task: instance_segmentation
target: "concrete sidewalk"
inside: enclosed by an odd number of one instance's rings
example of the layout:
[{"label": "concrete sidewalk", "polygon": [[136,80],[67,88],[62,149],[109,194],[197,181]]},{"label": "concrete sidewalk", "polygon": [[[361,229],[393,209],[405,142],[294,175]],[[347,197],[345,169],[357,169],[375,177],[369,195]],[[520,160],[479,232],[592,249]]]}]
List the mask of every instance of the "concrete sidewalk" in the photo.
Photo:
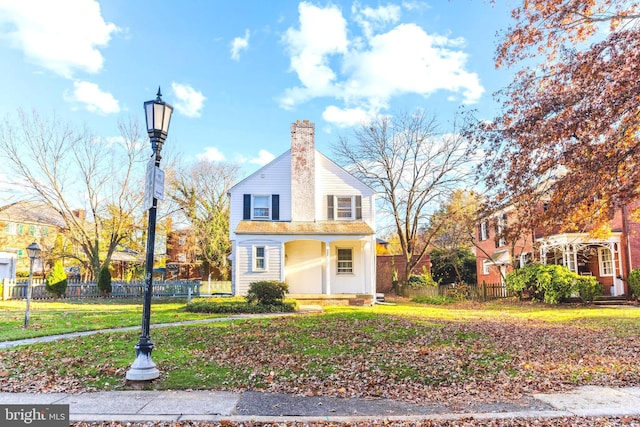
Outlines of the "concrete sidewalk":
[{"label": "concrete sidewalk", "polygon": [[535,394],[523,404],[488,404],[470,408],[464,411],[452,411],[442,404],[413,405],[408,403],[388,400],[352,399],[321,397],[308,397],[269,393],[249,392],[240,393],[217,391],[126,391],[74,394],[58,393],[44,394],[22,393],[0,393],[0,404],[46,405],[51,404],[69,404],[70,421],[99,422],[118,421],[122,422],[171,421],[254,421],[258,422],[313,421],[354,422],[376,419],[403,421],[417,421],[429,419],[452,420],[472,417],[476,419],[539,418],[552,418],[578,416],[640,416],[640,387],[616,388],[585,386],[568,393],[552,394]]}]

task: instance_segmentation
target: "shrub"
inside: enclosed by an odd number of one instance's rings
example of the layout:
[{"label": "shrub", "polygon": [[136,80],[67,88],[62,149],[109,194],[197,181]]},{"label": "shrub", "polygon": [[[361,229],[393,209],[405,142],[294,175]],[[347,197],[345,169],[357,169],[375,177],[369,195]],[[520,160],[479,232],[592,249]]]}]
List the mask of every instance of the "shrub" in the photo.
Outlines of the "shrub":
[{"label": "shrub", "polygon": [[408,279],[407,284],[407,285],[412,287],[414,288],[418,288],[426,286],[427,282],[425,277],[422,275],[411,274]]},{"label": "shrub", "polygon": [[278,305],[282,304],[285,294],[288,290],[286,283],[279,281],[259,281],[251,283],[247,294],[245,298],[248,303],[251,304],[255,303],[263,305]]},{"label": "shrub", "polygon": [[413,288],[419,288],[429,286],[436,286],[439,284],[434,281],[429,271],[423,266],[423,274],[420,275],[416,274],[411,274],[408,279],[407,284]]},{"label": "shrub", "polygon": [[632,293],[636,298],[640,298],[640,269],[633,269],[630,273],[628,277],[628,282],[630,289]]},{"label": "shrub", "polygon": [[445,305],[455,303],[456,301],[455,299],[449,296],[427,296],[423,297],[415,297],[410,301],[421,304],[440,305]]},{"label": "shrub", "polygon": [[110,271],[106,265],[99,271],[98,284],[98,289],[102,292],[103,296],[108,296],[112,292],[111,275]]},{"label": "shrub", "polygon": [[445,290],[445,295],[455,301],[462,301],[471,298],[471,289],[469,285],[463,282],[460,282],[447,287]]},{"label": "shrub", "polygon": [[576,282],[576,289],[582,301],[586,303],[592,303],[595,297],[599,296],[603,294],[603,285],[597,281],[595,277],[591,276],[581,276],[577,275]]},{"label": "shrub", "polygon": [[296,308],[296,302],[283,302],[280,304],[265,305],[259,304],[251,304],[245,301],[234,300],[206,299],[199,298],[193,300],[186,305],[185,310],[191,312],[225,314],[251,314],[262,313],[285,312],[294,312]]},{"label": "shrub", "polygon": [[531,264],[507,274],[506,279],[506,286],[508,291],[515,292],[520,299],[526,294],[535,300],[542,301],[551,304],[558,304],[562,299],[569,298],[573,292],[577,291],[577,283],[580,276],[563,266],[557,265]]},{"label": "shrub", "polygon": [[57,298],[63,297],[66,293],[67,286],[68,282],[66,273],[63,266],[62,262],[59,260],[55,262],[53,267],[49,273],[46,277],[45,284],[45,288],[47,292],[53,295]]}]

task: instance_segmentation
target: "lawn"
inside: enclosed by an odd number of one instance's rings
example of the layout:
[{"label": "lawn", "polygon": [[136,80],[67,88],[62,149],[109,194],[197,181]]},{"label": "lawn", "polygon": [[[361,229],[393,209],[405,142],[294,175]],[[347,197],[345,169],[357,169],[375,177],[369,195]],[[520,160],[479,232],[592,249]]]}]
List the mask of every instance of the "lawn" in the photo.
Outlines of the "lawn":
[{"label": "lawn", "polygon": [[[412,402],[438,401],[461,407],[478,402],[516,401],[531,393],[566,390],[578,385],[640,386],[640,308],[552,307],[544,305],[511,301],[490,303],[462,303],[446,306],[428,306],[406,303],[368,307],[329,307],[321,314],[264,319],[240,320],[152,329],[152,338],[156,348],[152,355],[162,375],[148,387],[159,389],[259,390],[294,394],[397,399]],[[100,334],[79,338],[0,351],[0,391],[67,391],[128,389],[124,376],[134,358],[133,346],[137,340],[136,332]]]},{"label": "lawn", "polygon": [[[5,341],[74,332],[133,326],[140,325],[142,317],[142,299],[123,300],[119,299],[100,299],[88,300],[32,301],[30,305],[30,315],[29,328],[23,329],[26,305],[25,301],[12,300],[0,301],[0,341]],[[176,299],[154,299],[152,303],[151,323],[162,323],[209,318],[217,316],[198,313],[190,313],[182,310],[185,305],[185,301]]]}]

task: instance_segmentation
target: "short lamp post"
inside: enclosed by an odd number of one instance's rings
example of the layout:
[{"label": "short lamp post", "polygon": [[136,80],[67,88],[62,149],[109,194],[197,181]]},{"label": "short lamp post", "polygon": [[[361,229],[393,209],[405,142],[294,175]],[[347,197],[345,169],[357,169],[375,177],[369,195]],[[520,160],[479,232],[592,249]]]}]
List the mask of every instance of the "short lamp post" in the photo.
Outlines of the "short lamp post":
[{"label": "short lamp post", "polygon": [[144,102],[147,129],[153,151],[150,166],[151,174],[147,173],[147,199],[146,204],[150,206],[148,210],[148,226],[146,248],[145,283],[141,334],[136,345],[136,358],[126,374],[126,379],[130,381],[148,381],[158,378],[160,373],[153,362],[151,354],[154,347],[150,337],[150,320],[151,302],[153,290],[153,269],[156,225],[157,203],[156,193],[154,185],[155,174],[159,172],[162,145],[167,138],[173,107],[162,100],[160,88],[158,88],[157,99]]},{"label": "short lamp post", "polygon": [[28,328],[29,324],[30,312],[30,302],[32,294],[33,265],[35,260],[39,257],[41,250],[40,246],[35,241],[26,248],[28,256],[30,260],[29,278],[28,279],[26,301],[26,306],[24,322],[24,328]]}]

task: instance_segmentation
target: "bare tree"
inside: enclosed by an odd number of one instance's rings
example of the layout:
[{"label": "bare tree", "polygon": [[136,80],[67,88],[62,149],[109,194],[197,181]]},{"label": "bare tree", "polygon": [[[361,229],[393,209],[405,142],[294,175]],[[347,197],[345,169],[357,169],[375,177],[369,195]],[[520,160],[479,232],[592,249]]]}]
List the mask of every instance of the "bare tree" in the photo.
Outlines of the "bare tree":
[{"label": "bare tree", "polygon": [[140,222],[138,217],[142,200],[141,181],[144,165],[146,144],[141,144],[137,123],[119,123],[120,138],[111,141],[92,136],[86,129],[81,129],[60,121],[54,116],[46,120],[34,112],[30,115],[19,110],[17,120],[7,117],[0,125],[0,156],[4,157],[9,168],[19,179],[26,182],[25,190],[38,200],[58,212],[66,226],[66,235],[71,241],[72,250],[61,255],[75,258],[83,264],[94,279],[102,267],[109,265],[111,257],[118,244],[132,235]]},{"label": "bare tree", "polygon": [[216,267],[224,277],[228,277],[229,269],[227,258],[231,251],[231,243],[229,239],[229,202],[227,194],[231,186],[237,179],[240,169],[239,165],[223,162],[200,161],[186,168],[176,171],[169,183],[171,189],[170,196],[180,208],[191,225],[196,241],[197,251],[204,261],[211,267]]},{"label": "bare tree", "polygon": [[436,119],[421,112],[393,117],[381,116],[355,130],[352,138],[342,137],[335,148],[336,155],[349,171],[379,193],[383,204],[378,212],[390,219],[397,234],[405,261],[405,269],[402,273],[401,281],[407,280],[413,268],[422,258],[442,225],[432,222],[439,219],[434,214],[440,204],[447,199],[454,190],[461,187],[472,176],[474,144],[455,133],[439,134]]}]

